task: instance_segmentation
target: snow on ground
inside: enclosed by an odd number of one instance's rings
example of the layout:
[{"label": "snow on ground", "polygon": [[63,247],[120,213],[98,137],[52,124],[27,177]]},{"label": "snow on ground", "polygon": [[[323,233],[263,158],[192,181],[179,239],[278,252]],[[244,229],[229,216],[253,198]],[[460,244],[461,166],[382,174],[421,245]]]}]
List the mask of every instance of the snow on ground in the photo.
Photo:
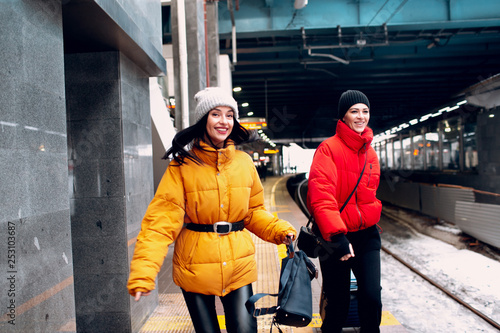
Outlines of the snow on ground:
[{"label": "snow on ground", "polygon": [[443,225],[435,225],[434,228],[435,228],[442,231],[448,232],[453,234],[458,235],[462,232],[459,228],[453,225],[445,224],[441,224]]},{"label": "snow on ground", "polygon": [[[500,262],[488,258],[480,254],[464,249],[460,250],[439,240],[414,232],[403,225],[388,221],[383,219],[380,224],[385,231],[381,234],[383,246],[454,294],[494,320],[500,323]],[[495,328],[454,301],[420,277],[412,275],[409,269],[401,267],[399,263],[386,253],[382,253],[382,291],[384,308],[392,312],[399,321],[411,332],[498,332]]]}]

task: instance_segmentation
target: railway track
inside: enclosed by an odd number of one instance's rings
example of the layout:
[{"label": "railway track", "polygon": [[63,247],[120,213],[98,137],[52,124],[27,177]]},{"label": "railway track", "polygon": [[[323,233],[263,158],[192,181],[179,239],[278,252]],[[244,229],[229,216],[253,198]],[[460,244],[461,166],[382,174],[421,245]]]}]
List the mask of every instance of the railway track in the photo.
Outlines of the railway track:
[{"label": "railway track", "polygon": [[[382,246],[382,250],[389,255],[409,269],[414,273],[419,276],[453,300],[467,309],[485,321],[500,332],[500,324],[490,317],[477,309],[467,302],[459,297],[432,278],[423,273],[418,269],[406,261],[400,256],[395,253],[384,246]],[[297,187],[296,194],[296,201],[300,208],[307,217],[308,215],[307,207],[303,197],[307,190],[304,186],[307,187],[307,179],[300,182]],[[399,221],[397,217],[387,212],[383,212],[383,215],[392,220]],[[417,232],[411,226],[407,225],[413,232]]]},{"label": "railway track", "polygon": [[[382,246],[382,250],[391,256],[406,267],[419,276],[435,287],[441,291],[456,302],[463,306],[487,322],[492,326],[498,330],[500,330],[500,324],[482,312],[473,307],[473,306],[456,295],[444,287],[442,285],[419,270],[399,256],[384,246]],[[397,221],[397,217],[385,212],[382,214],[389,218]],[[407,227],[411,228],[410,226]]]}]

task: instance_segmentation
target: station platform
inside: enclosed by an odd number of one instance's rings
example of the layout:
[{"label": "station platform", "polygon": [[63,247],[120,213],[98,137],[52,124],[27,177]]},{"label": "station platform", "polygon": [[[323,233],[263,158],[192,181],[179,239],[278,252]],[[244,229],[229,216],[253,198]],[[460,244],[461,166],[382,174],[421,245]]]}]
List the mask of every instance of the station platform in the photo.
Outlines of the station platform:
[{"label": "station platform", "polygon": [[[171,273],[173,246],[165,260],[161,273],[158,275],[159,305],[141,329],[140,333],[195,332],[180,289],[172,281]],[[285,245],[278,246],[264,241],[253,234],[253,240],[256,247],[256,258],[258,266],[258,279],[253,285],[254,293],[278,293],[279,285],[280,263],[282,258],[287,255]],[[283,177],[269,177],[263,182],[266,208],[271,212],[279,217],[292,223],[297,230],[307,223],[307,219],[289,194],[286,186],[287,176]],[[319,314],[319,308],[322,280],[321,273],[318,278],[312,281],[313,307],[314,318],[308,326],[303,328],[280,326],[282,332],[321,332],[321,318]],[[381,327],[381,333],[400,333],[407,332],[404,328],[389,311],[383,311]],[[272,315],[258,316],[258,332],[267,332],[271,329]],[[226,332],[223,308],[218,298],[216,298],[217,311],[222,332]],[[267,307],[276,305],[277,297],[265,297],[257,302],[256,307]],[[344,332],[358,332],[360,328],[344,328]],[[319,263],[318,259],[312,260],[319,269]]]}]

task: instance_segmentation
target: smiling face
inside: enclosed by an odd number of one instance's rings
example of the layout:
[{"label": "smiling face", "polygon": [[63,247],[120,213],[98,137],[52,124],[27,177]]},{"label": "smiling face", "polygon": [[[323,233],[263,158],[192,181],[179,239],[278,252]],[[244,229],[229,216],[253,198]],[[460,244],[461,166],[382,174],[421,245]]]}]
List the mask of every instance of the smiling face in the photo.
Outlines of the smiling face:
[{"label": "smiling face", "polygon": [[352,105],[348,110],[342,119],[347,126],[356,132],[360,134],[364,131],[368,124],[370,117],[369,109],[368,106],[362,103],[357,103],[359,104]]},{"label": "smiling face", "polygon": [[234,124],[234,113],[233,109],[227,106],[219,106],[209,111],[206,126],[206,131],[208,136],[210,140],[207,140],[207,142],[212,142],[212,144],[219,148],[223,148],[225,140],[227,139],[231,132],[233,128]]}]

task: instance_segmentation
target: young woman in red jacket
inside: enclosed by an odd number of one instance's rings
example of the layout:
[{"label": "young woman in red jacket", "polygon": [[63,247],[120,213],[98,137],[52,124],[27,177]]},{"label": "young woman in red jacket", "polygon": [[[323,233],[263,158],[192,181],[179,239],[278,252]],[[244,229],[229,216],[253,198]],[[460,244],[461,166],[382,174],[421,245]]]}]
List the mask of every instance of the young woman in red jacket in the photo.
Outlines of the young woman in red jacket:
[{"label": "young woman in red jacket", "polygon": [[[358,285],[358,308],[362,333],[379,332],[381,317],[380,253],[381,245],[379,232],[376,225],[381,217],[381,202],[375,197],[380,178],[380,168],[376,152],[370,145],[373,138],[373,131],[367,126],[370,118],[370,103],[365,94],[356,90],[348,90],[341,95],[338,107],[338,121],[335,135],[321,143],[315,153],[310,171],[308,185],[308,209],[314,217],[324,239],[329,241],[330,251],[319,258],[323,279],[323,290],[328,301],[321,331],[330,333],[341,332],[348,314],[350,299],[350,271],[354,272]],[[340,211],[345,203],[344,210]]]}]

